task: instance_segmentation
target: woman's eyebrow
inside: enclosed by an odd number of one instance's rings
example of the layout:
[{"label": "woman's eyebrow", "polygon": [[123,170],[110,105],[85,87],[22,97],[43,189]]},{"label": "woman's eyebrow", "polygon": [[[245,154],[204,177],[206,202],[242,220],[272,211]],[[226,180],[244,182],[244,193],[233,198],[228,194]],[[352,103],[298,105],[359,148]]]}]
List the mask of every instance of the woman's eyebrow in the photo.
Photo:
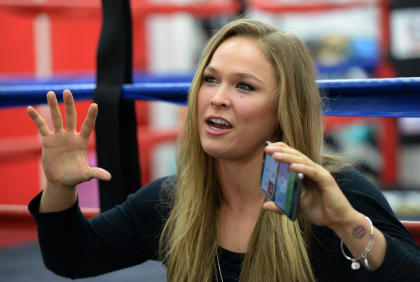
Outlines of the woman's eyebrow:
[{"label": "woman's eyebrow", "polygon": [[252,79],[263,85],[265,84],[256,76],[248,73],[238,73],[236,74],[239,78],[246,79]]},{"label": "woman's eyebrow", "polygon": [[215,68],[211,66],[207,66],[204,70],[205,71],[214,72],[212,73],[217,73],[218,72]]},{"label": "woman's eyebrow", "polygon": [[[256,81],[258,83],[264,85],[264,84],[261,79],[260,79],[256,76],[252,74],[248,73],[235,73],[234,75],[240,78],[241,79],[252,79]],[[218,73],[217,69],[211,66],[207,66],[204,70],[212,73]]]}]

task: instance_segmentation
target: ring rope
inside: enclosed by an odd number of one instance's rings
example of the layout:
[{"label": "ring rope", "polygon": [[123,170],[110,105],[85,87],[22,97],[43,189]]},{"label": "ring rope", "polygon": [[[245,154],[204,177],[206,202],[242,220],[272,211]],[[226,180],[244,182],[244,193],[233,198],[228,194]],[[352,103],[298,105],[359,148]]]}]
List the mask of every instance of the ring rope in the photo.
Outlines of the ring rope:
[{"label": "ring rope", "polygon": [[[317,80],[321,92],[327,97],[324,115],[355,116],[406,117],[420,117],[420,77],[410,77],[408,78],[367,79]],[[55,84],[33,85],[0,85],[0,108],[40,104],[45,103],[45,93],[51,90],[57,93],[59,99],[63,99],[61,93],[66,89],[70,89],[77,100],[91,99],[96,86],[93,82],[85,84]],[[143,83],[123,84],[122,89],[122,98],[130,100],[162,101],[185,105],[187,100],[190,83],[176,83],[166,82],[164,83]]]}]

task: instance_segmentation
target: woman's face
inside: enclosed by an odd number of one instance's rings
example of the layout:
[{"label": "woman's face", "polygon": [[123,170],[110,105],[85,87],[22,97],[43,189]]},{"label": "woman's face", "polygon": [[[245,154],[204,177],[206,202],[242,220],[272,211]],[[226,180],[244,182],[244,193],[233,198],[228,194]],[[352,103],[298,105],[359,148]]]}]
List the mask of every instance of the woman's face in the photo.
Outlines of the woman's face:
[{"label": "woman's face", "polygon": [[210,155],[218,159],[241,160],[248,160],[253,157],[260,156],[264,146],[264,142],[271,139],[275,136],[278,123],[275,114],[275,92],[278,84],[273,65],[260,48],[252,39],[241,37],[232,37],[223,42],[216,50],[210,62],[204,71],[202,85],[199,92],[198,101],[198,118],[200,139],[203,148]]}]

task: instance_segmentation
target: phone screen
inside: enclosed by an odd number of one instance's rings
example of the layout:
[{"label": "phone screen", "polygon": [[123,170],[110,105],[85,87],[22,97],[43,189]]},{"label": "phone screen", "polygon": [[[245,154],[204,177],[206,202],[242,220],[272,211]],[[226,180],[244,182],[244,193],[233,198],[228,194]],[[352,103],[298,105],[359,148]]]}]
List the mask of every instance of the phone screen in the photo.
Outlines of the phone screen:
[{"label": "phone screen", "polygon": [[297,173],[291,169],[289,164],[281,162],[278,162],[272,158],[270,154],[264,153],[263,165],[261,174],[260,187],[264,192],[282,211],[286,215],[292,220],[295,220],[297,215],[301,186],[303,179],[303,174]]}]

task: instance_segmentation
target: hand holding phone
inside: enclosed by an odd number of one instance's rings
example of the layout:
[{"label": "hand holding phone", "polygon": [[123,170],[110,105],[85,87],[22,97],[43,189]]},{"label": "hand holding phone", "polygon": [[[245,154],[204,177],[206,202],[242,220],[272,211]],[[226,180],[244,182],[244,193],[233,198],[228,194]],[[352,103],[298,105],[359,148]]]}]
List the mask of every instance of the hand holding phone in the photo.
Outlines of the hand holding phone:
[{"label": "hand holding phone", "polygon": [[302,173],[297,173],[291,169],[289,164],[276,161],[271,155],[264,152],[260,183],[260,187],[265,194],[272,200],[289,219],[295,220],[296,218],[299,207],[300,193],[303,180],[304,177]]}]

